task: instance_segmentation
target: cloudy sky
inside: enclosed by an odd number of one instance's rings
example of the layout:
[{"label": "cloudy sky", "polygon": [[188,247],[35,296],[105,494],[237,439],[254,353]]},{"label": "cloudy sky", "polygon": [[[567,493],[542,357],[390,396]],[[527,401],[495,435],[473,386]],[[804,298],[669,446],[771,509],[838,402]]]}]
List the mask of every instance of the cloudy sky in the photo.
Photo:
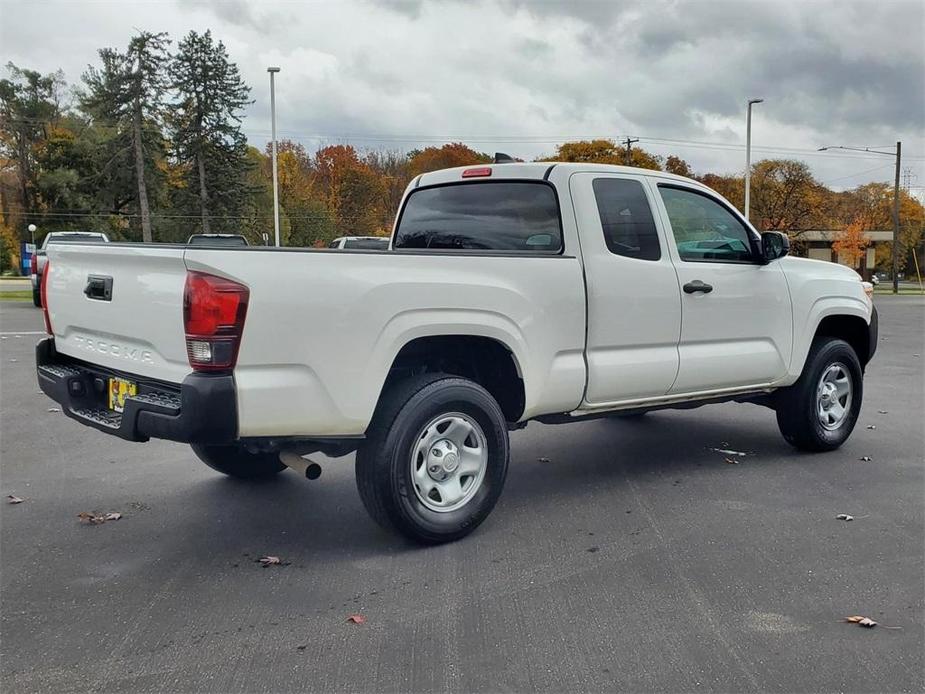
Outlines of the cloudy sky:
[{"label": "cloudy sky", "polygon": [[796,156],[810,163],[820,180],[841,189],[872,180],[892,180],[892,159],[875,155],[814,151],[822,145],[888,146],[902,139],[913,186],[925,186],[925,4],[921,0],[864,2],[824,1],[619,1],[441,0],[306,2],[239,0],[141,2],[0,0],[0,59],[43,71],[62,69],[73,84],[103,45],[123,48],[134,30],[167,31],[175,39],[189,31],[211,29],[226,45],[254,91],[244,126],[250,140],[260,147],[270,136],[267,65],[279,65],[277,96],[279,133],[314,149],[320,144],[349,143],[361,148],[403,149],[458,140],[483,151],[504,151],[524,158],[553,153],[555,142],[592,136],[641,138],[640,145],[657,154],[680,154],[699,172],[744,170],[745,100],[763,96],[753,118],[753,157]]}]

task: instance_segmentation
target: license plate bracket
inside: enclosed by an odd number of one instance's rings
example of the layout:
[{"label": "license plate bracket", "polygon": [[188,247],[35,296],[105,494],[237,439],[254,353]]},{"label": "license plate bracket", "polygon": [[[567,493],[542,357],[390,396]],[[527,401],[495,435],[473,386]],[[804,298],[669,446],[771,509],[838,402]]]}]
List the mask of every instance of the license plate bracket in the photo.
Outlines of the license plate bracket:
[{"label": "license plate bracket", "polygon": [[108,380],[108,408],[112,411],[120,413],[124,411],[125,399],[137,394],[137,384],[128,380],[116,377],[110,377]]}]

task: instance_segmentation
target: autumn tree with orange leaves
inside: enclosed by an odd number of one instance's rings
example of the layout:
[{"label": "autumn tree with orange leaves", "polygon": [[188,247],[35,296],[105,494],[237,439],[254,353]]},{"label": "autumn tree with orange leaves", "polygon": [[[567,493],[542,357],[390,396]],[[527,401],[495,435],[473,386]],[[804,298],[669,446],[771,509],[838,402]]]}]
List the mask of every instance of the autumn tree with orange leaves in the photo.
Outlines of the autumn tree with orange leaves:
[{"label": "autumn tree with orange leaves", "polygon": [[870,244],[870,240],[866,237],[863,224],[859,219],[855,219],[837,234],[832,244],[832,248],[838,255],[841,261],[847,263],[853,268],[857,267],[867,248]]}]

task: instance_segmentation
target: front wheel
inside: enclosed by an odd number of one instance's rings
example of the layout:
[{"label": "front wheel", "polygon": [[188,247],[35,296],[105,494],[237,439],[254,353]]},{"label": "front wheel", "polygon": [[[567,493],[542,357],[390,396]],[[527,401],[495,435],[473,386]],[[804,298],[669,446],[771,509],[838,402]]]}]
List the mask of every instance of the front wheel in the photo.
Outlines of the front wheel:
[{"label": "front wheel", "polygon": [[273,476],[286,468],[275,453],[251,453],[242,446],[233,444],[229,445],[213,445],[191,444],[192,449],[199,459],[212,469],[235,478],[256,480],[268,478]]},{"label": "front wheel", "polygon": [[505,418],[496,401],[483,387],[469,380],[441,374],[426,374],[395,384],[383,395],[363,444],[356,454],[356,476],[359,493],[368,513],[382,526],[395,530],[415,541],[432,544],[456,540],[470,533],[489,515],[500,495],[505,480],[509,457],[509,443]]},{"label": "front wheel", "polygon": [[785,439],[796,448],[808,451],[827,451],[836,449],[845,442],[853,430],[861,408],[863,392],[863,374],[859,360],[853,348],[844,340],[822,337],[813,342],[801,376],[795,383],[777,393],[776,408],[779,428]]}]

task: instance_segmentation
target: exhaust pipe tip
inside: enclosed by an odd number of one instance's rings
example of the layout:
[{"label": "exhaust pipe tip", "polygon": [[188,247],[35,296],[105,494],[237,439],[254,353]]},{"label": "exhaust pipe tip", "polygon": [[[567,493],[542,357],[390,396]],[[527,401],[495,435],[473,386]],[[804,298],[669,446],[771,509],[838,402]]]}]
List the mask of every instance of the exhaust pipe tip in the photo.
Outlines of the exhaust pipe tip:
[{"label": "exhaust pipe tip", "polygon": [[279,458],[281,462],[291,469],[295,471],[301,476],[309,480],[317,480],[321,475],[322,470],[320,465],[309,459],[302,457],[298,453],[291,451],[280,451]]}]

